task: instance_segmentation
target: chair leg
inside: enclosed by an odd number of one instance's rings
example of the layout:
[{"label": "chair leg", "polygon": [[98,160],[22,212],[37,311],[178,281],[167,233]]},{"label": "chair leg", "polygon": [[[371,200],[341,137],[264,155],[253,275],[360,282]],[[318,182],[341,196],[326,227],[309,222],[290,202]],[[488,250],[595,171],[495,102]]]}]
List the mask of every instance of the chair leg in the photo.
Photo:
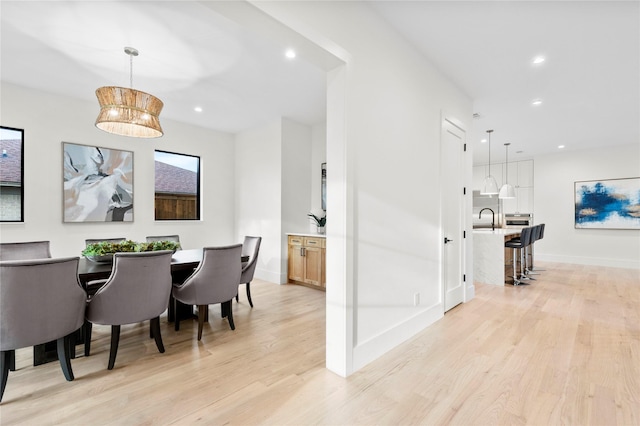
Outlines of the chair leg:
[{"label": "chair leg", "polygon": [[177,299],[173,298],[173,296],[172,295],[172,299],[174,318],[174,329],[175,331],[179,331],[180,327],[180,319],[178,314],[177,313]]},{"label": "chair leg", "polygon": [[517,269],[516,271],[517,265],[517,259],[516,254],[518,249],[513,247],[512,258],[513,274],[514,286],[520,285],[520,281],[518,280]]},{"label": "chair leg", "polygon": [[70,359],[70,355],[71,337],[72,336],[68,335],[61,338],[57,339],[57,352],[59,361],[64,375],[67,381],[73,381],[74,377],[72,369]]},{"label": "chair leg", "polygon": [[175,298],[171,294],[170,297],[168,308],[168,322],[170,322],[174,321],[175,317]]},{"label": "chair leg", "polygon": [[520,279],[521,281],[528,280],[535,280],[535,278],[533,278],[527,275],[527,262],[528,252],[527,247],[529,246],[526,246],[521,249],[521,270]]},{"label": "chair leg", "polygon": [[225,302],[222,304],[226,306],[226,316],[229,322],[231,330],[235,330],[235,327],[233,319],[232,309],[233,303],[232,305],[232,300],[227,301],[229,302]]},{"label": "chair leg", "polygon": [[150,330],[152,337],[154,337],[157,347],[160,353],[164,353],[165,351],[162,340],[160,326],[160,317],[155,317],[150,320]]},{"label": "chair leg", "polygon": [[[530,245],[525,248],[525,261],[524,265],[525,267],[524,274],[529,280],[533,280],[535,281],[536,279],[530,276],[529,261],[530,257],[529,252],[531,245]],[[539,273],[534,273],[537,274]]]},{"label": "chair leg", "polygon": [[112,370],[114,367],[116,357],[118,348],[120,333],[120,325],[112,325],[111,340],[110,353],[108,366],[108,370]]},{"label": "chair leg", "polygon": [[15,355],[15,351],[10,350],[8,351],[0,351],[0,367],[2,378],[1,376],[0,395],[0,401],[1,403],[5,389],[8,378],[9,371],[11,359],[11,355],[12,351]]},{"label": "chair leg", "polygon": [[16,370],[15,361],[15,350],[12,350],[8,351],[9,353],[9,360],[8,362],[10,371],[14,371]]},{"label": "chair leg", "polygon": [[247,283],[246,284],[246,291],[248,300],[251,307],[253,308],[253,305],[251,297],[250,286],[251,283],[249,282]]},{"label": "chair leg", "polygon": [[202,336],[203,326],[205,321],[206,313],[208,310],[208,305],[198,305],[198,336],[197,340],[200,341]]},{"label": "chair leg", "polygon": [[90,355],[91,340],[92,334],[92,323],[86,320],[85,321],[83,326],[84,344],[84,356],[87,357]]}]

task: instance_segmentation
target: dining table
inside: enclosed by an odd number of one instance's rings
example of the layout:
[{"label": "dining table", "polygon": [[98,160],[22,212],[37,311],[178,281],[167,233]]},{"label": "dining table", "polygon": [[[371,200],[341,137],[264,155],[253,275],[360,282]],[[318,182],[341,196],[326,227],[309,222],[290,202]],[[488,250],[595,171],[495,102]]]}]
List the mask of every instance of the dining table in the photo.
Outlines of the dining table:
[{"label": "dining table", "polygon": [[[203,257],[203,249],[186,249],[175,251],[172,256],[171,265],[172,283],[183,283],[199,265]],[[112,262],[97,262],[81,256],[78,266],[78,280],[88,294],[93,294],[99,288],[91,288],[90,282],[98,280],[104,280],[109,278],[113,267]],[[58,360],[56,342],[54,341],[34,346],[33,355],[33,366]],[[181,320],[194,317],[193,307],[174,300],[171,295],[168,307],[168,322],[175,321],[176,316]],[[75,345],[84,344],[85,338],[84,327],[76,332]],[[241,256],[240,262],[248,262],[250,256]],[[73,351],[71,356],[75,358]]]}]

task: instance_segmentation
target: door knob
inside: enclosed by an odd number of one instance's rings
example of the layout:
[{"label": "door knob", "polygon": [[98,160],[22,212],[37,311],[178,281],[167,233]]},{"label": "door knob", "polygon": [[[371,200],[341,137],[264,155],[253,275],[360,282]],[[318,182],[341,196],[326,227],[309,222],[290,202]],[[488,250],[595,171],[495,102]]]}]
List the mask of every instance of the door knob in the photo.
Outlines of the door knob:
[{"label": "door knob", "polygon": [[444,243],[446,244],[450,242],[453,242],[453,240],[449,239],[446,237],[444,239]]}]

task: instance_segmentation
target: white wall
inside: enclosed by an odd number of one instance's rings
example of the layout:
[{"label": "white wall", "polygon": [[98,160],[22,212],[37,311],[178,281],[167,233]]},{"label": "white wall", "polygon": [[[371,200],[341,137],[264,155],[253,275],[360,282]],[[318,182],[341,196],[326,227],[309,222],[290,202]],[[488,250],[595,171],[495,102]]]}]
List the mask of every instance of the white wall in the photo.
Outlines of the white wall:
[{"label": "white wall", "polygon": [[282,260],[281,269],[283,276],[280,282],[283,283],[287,282],[286,274],[287,270],[288,240],[284,233],[291,232],[309,232],[308,219],[307,215],[310,211],[311,199],[311,175],[309,171],[311,167],[311,127],[299,124],[290,120],[282,119],[282,196],[281,200],[282,214],[282,229],[281,248]]},{"label": "white wall", "polygon": [[287,283],[287,232],[309,232],[307,215],[310,205],[310,192],[311,128],[283,118],[265,127],[243,132],[236,135],[235,161],[236,165],[236,235],[240,240],[245,235],[263,236],[255,277],[272,282]]},{"label": "white wall", "polygon": [[[126,237],[141,242],[148,235],[179,234],[184,247],[189,248],[236,243],[234,231],[234,163],[230,160],[234,155],[233,136],[160,118],[165,135],[158,139],[136,139],[109,134],[95,128],[94,124],[98,111],[98,105],[60,96],[24,88],[3,82],[1,86],[0,103],[2,125],[25,129],[25,222],[20,224],[0,224],[0,240],[4,242],[38,240],[50,240],[52,256],[79,256],[86,238]],[[134,223],[63,223],[62,146],[63,141],[68,142],[134,151]],[[156,149],[201,156],[203,211],[201,221],[154,221],[154,153]]]},{"label": "white wall", "polygon": [[262,236],[262,240],[255,277],[272,282],[281,283],[281,202],[281,121],[276,121],[265,127],[236,134],[235,164],[236,200],[236,228],[237,238],[241,239],[246,235]]},{"label": "white wall", "polygon": [[[440,177],[439,148],[442,110],[469,127],[472,103],[427,61],[394,32],[364,4],[353,2],[255,2],[256,6],[300,31],[321,45],[343,52],[346,65],[328,75],[329,106],[327,124],[328,193],[327,304],[327,367],[340,374],[347,375],[404,341],[442,316],[440,216],[439,191]],[[421,305],[413,307],[413,294],[421,292]],[[342,120],[332,109],[344,109]],[[334,191],[333,186],[343,186],[344,190]]]},{"label": "white wall", "polygon": [[632,268],[640,268],[640,230],[620,230],[574,229],[574,182],[579,181],[636,177],[640,177],[640,143],[609,148],[573,151],[535,157],[535,207],[534,216],[536,223],[545,223],[545,236],[535,246],[536,259],[559,262]]}]

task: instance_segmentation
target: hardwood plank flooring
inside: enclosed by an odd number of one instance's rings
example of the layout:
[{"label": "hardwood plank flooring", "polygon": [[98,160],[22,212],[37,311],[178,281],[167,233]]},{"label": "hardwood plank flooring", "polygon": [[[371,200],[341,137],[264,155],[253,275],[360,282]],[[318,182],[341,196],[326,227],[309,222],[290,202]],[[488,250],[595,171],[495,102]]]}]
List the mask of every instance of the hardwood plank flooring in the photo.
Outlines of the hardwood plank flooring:
[{"label": "hardwood plank flooring", "polygon": [[452,310],[441,320],[345,380],[325,369],[325,293],[296,285],[281,286],[257,280],[251,285],[255,309],[249,307],[242,287],[240,304],[234,303],[235,332],[221,319],[219,306],[210,307],[210,323],[205,326],[202,342],[196,342],[197,322],[185,320],[177,333],[164,317],[160,318],[166,353],[158,353],[146,323],[123,326],[115,369],[107,371],[110,327],[94,326],[91,357],[80,356],[72,361],[76,381],[66,383],[57,362],[33,367],[30,348],[17,351],[17,371],[11,372],[0,410],[0,424],[146,425],[235,424],[303,425],[310,424],[347,425],[447,424],[468,425],[539,425],[558,424],[581,425],[640,425],[640,271],[635,270],[552,263],[538,265],[547,269],[529,286],[499,287],[476,284],[476,299]]}]

